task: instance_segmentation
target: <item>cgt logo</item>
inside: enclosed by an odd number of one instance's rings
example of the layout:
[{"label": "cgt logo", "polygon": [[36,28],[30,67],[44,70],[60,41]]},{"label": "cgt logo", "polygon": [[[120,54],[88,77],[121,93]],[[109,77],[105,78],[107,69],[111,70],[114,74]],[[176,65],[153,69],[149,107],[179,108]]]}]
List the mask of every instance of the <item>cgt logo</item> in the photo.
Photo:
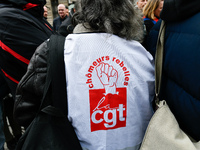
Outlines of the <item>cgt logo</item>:
[{"label": "cgt logo", "polygon": [[127,108],[126,99],[126,88],[118,88],[115,90],[119,93],[117,94],[107,94],[106,96],[104,95],[105,91],[104,89],[94,89],[89,91],[90,95],[90,118],[91,128],[91,132],[99,130],[105,130],[114,129],[127,126],[126,125],[126,112]]},{"label": "cgt logo", "polygon": [[114,129],[127,126],[126,125],[126,117],[127,103],[126,105],[127,97],[126,88],[117,88],[116,84],[118,80],[118,71],[112,66],[107,63],[102,62],[97,65],[96,66],[96,72],[99,79],[104,88],[105,89],[90,89],[89,91],[90,103],[90,113],[91,131],[104,130]]},{"label": "cgt logo", "polygon": [[89,90],[90,96],[90,113],[91,131],[104,130],[114,129],[127,126],[126,125],[126,111],[127,107],[126,100],[126,88],[118,88],[115,90],[119,93],[117,94],[107,94],[106,96],[104,95],[105,91],[104,89]]},{"label": "cgt logo", "polygon": [[[106,124],[105,122],[104,125],[106,128],[110,128],[115,126],[117,122],[117,111],[119,111],[119,120],[121,121],[125,121],[125,118],[123,116],[123,112],[125,109],[124,107],[123,109],[123,104],[119,104],[119,108],[117,109],[118,108],[114,109],[109,109],[104,112],[101,110],[94,111],[94,113],[92,113],[92,122],[96,124],[103,122],[105,119]],[[98,115],[98,114],[101,115],[99,120],[98,121],[96,116]],[[110,113],[111,117],[110,118],[108,117]],[[109,124],[110,123],[112,124]]]}]

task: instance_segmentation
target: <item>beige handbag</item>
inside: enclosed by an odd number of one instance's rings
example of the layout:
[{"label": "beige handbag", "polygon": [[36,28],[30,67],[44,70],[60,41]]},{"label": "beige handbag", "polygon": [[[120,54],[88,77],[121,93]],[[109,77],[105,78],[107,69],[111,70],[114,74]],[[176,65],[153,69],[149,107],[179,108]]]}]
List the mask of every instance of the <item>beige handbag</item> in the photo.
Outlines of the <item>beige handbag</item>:
[{"label": "beige handbag", "polygon": [[162,21],[159,33],[155,62],[155,75],[156,79],[155,86],[156,100],[156,104],[158,108],[151,119],[148,126],[141,146],[140,150],[200,150],[200,142],[197,142],[193,140],[185,133],[181,130],[173,114],[170,110],[165,100],[159,101],[158,96],[160,91],[161,81],[162,71],[163,57],[164,41],[165,29],[165,25],[164,21]]}]

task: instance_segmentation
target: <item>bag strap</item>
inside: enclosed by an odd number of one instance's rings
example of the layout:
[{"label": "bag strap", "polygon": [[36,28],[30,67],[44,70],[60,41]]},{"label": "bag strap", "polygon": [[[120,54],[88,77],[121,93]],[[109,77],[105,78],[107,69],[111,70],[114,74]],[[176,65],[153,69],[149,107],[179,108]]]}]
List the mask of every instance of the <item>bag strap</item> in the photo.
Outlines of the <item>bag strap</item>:
[{"label": "bag strap", "polygon": [[[64,53],[64,49],[65,37],[58,35],[51,35],[51,36],[48,43],[49,51],[48,49],[47,65],[47,69],[46,80],[44,88],[44,92],[40,107],[39,112],[42,111],[55,116],[62,117],[67,117],[68,114],[67,99],[66,83],[65,74]],[[50,106],[46,106],[49,105],[50,103]]]},{"label": "bag strap", "polygon": [[47,85],[45,89],[46,90],[46,96],[43,98],[47,98],[47,101],[51,100],[52,104],[48,106],[41,110],[42,111],[53,116],[59,117],[63,117],[66,121],[65,128],[69,129],[68,130],[68,135],[73,143],[70,145],[74,148],[68,148],[71,149],[81,150],[82,149],[77,136],[73,127],[71,123],[68,119],[68,113],[67,96],[66,83],[65,70],[64,55],[64,51],[65,37],[60,35],[51,35],[49,44],[49,55],[47,63],[48,68],[47,79]]},{"label": "bag strap", "polygon": [[158,37],[156,50],[155,61],[155,89],[156,99],[156,103],[159,102],[159,97],[161,85],[162,75],[163,58],[164,48],[164,44],[165,28],[166,24],[165,24],[164,20],[162,20],[160,28]]},{"label": "bag strap", "polygon": [[53,106],[60,109],[65,116],[67,117],[68,112],[67,101],[66,81],[65,74],[64,54],[64,52],[65,36],[53,35],[50,38],[50,49],[49,53],[50,65],[52,67],[50,70],[52,71],[50,72],[52,75],[52,97],[53,101],[52,102],[52,106]]}]

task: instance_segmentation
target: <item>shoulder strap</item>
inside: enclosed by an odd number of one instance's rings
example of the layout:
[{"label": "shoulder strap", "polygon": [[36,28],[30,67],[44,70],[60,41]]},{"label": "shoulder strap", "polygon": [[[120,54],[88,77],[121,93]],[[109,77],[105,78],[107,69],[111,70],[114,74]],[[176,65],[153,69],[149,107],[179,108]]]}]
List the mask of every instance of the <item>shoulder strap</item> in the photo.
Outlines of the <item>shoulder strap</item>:
[{"label": "shoulder strap", "polygon": [[158,37],[156,50],[155,61],[155,87],[156,101],[160,101],[159,100],[158,96],[159,97],[161,85],[162,75],[163,58],[164,48],[164,40],[165,30],[165,26],[166,26],[164,21],[162,20],[160,28]]},{"label": "shoulder strap", "polygon": [[55,35],[51,35],[49,43],[49,52],[47,62],[47,73],[45,87],[44,95],[42,101],[43,104],[45,101],[51,101],[52,103],[53,104],[47,106],[41,110],[41,111],[56,117],[65,117],[66,123],[63,131],[66,131],[66,140],[72,142],[68,144],[70,146],[65,148],[67,149],[71,149],[80,150],[82,149],[76,134],[72,125],[68,119],[68,112],[67,99],[66,82],[65,73],[64,52],[65,36]]},{"label": "shoulder strap", "polygon": [[65,38],[66,37],[57,35],[53,35],[50,37],[50,41],[49,58],[50,67],[50,72],[52,75],[52,97],[53,101],[52,102],[52,106],[53,106],[60,109],[65,116],[67,117],[68,112],[67,101],[66,81],[65,74],[64,54],[64,48]]},{"label": "shoulder strap", "polygon": [[73,146],[65,149],[73,149],[80,150],[82,149],[76,134],[72,125],[69,121],[68,118],[68,109],[67,100],[66,81],[65,71],[64,54],[64,50],[65,38],[64,36],[56,35],[52,35],[50,38],[49,60],[50,64],[50,72],[52,75],[52,86],[51,84],[52,90],[52,100],[53,98],[52,104],[55,108],[59,108],[62,112],[64,115],[66,119],[66,127],[68,130],[68,136],[66,139],[66,140],[71,139],[72,142],[70,146]]},{"label": "shoulder strap", "polygon": [[[66,118],[68,114],[67,99],[66,83],[65,74],[64,55],[64,49],[65,37],[58,35],[51,35],[51,36],[48,42],[48,47],[47,68],[46,80],[45,83],[43,96],[40,107],[39,112],[41,111],[57,116],[63,116],[63,114]],[[47,105],[51,104],[50,105],[50,106]]]}]

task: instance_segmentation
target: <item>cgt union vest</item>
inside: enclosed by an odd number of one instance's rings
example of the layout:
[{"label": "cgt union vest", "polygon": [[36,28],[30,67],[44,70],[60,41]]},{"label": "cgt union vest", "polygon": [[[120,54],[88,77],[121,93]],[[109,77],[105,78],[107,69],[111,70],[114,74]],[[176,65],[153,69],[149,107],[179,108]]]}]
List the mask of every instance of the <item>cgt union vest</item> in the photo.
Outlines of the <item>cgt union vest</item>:
[{"label": "cgt union vest", "polygon": [[154,95],[154,64],[152,56],[143,48],[139,42],[133,41],[128,41],[117,36],[104,33],[86,33],[82,34],[71,34],[66,37],[64,54],[65,60],[67,86],[68,100],[68,118],[71,121],[83,149],[107,150],[122,149],[129,149],[134,150],[138,149],[143,139],[144,133],[153,112],[151,105]]}]

